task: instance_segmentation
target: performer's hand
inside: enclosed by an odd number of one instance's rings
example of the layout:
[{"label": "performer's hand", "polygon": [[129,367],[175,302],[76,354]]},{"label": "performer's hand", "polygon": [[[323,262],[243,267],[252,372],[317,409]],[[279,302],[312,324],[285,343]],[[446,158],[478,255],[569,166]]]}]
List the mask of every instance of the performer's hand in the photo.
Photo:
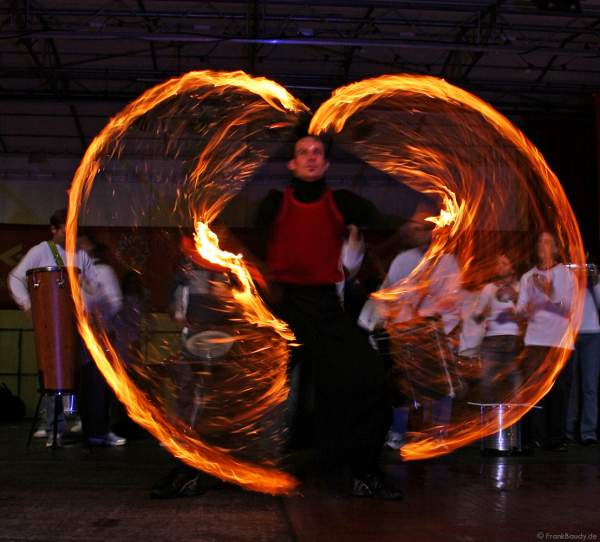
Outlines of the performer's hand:
[{"label": "performer's hand", "polygon": [[351,248],[356,249],[360,248],[361,243],[362,245],[363,239],[362,234],[359,228],[353,224],[349,224],[348,227],[348,242]]},{"label": "performer's hand", "polygon": [[184,313],[181,311],[176,311],[172,314],[172,318],[174,322],[178,325],[183,326],[187,325],[187,320]]}]

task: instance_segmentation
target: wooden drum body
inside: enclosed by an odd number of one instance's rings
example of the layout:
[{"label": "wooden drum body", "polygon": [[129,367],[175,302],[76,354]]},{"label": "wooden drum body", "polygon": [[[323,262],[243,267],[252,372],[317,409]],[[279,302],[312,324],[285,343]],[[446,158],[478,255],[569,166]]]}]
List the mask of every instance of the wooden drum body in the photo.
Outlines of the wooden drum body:
[{"label": "wooden drum body", "polygon": [[42,382],[46,391],[67,391],[75,389],[75,371],[78,352],[78,340],[73,303],[70,290],[67,268],[53,267],[30,269],[27,273],[27,281],[31,302],[37,362],[42,378]]}]

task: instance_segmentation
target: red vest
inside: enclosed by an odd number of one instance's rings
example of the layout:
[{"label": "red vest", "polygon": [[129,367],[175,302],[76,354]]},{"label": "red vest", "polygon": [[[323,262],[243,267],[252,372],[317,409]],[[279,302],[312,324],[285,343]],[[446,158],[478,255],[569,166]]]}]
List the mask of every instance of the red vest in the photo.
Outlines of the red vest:
[{"label": "red vest", "polygon": [[267,261],[271,279],[277,282],[305,285],[318,285],[333,284],[343,279],[340,258],[345,228],[344,220],[333,199],[331,192],[327,187],[318,201],[307,203],[300,202],[293,195],[293,187],[288,187],[284,192],[282,204],[276,219],[272,227],[268,246]]}]

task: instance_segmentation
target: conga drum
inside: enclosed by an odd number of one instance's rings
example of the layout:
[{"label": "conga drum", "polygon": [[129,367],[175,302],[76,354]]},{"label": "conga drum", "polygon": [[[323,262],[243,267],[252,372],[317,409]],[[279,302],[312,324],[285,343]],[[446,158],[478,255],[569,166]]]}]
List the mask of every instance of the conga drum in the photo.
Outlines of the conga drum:
[{"label": "conga drum", "polygon": [[398,392],[409,398],[414,403],[421,403],[425,400],[438,400],[444,397],[452,395],[462,384],[457,368],[456,356],[451,350],[440,318],[436,316],[429,317],[417,317],[410,321],[394,324],[389,330],[393,363],[391,378]]},{"label": "conga drum", "polygon": [[75,389],[75,372],[78,347],[78,341],[73,302],[71,297],[67,267],[45,267],[28,270],[27,280],[31,303],[37,362],[41,374],[44,391],[71,391]]}]

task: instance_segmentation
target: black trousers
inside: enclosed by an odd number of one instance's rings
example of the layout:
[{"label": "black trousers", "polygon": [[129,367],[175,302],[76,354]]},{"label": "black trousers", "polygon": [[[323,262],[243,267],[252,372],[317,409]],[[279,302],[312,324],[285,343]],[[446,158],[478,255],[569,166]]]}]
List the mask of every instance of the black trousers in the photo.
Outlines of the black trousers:
[{"label": "black trousers", "polygon": [[83,430],[86,437],[97,437],[102,436],[109,432],[110,428],[110,409],[111,405],[116,399],[112,390],[109,386],[104,377],[89,354],[86,355],[87,362],[82,365],[80,369],[81,388],[80,405]]},{"label": "black trousers", "polygon": [[311,419],[314,427],[314,442],[320,454],[322,468],[348,467],[354,476],[361,476],[375,469],[386,434],[391,422],[391,406],[385,391],[387,373],[384,362],[369,345],[367,336],[343,311],[335,286],[308,286],[281,285],[281,297],[274,309],[276,314],[289,325],[301,346],[292,349],[291,365],[300,364],[299,409],[295,424],[301,424],[303,419]]},{"label": "black trousers", "polygon": [[[526,414],[523,419],[523,426],[524,440],[530,442],[537,441],[548,447],[560,445],[566,437],[566,422],[572,375],[572,365],[570,357],[551,389],[538,403],[541,409],[533,409]],[[551,352],[558,353],[561,349],[552,347],[534,346],[526,346],[523,353],[524,367],[524,374],[526,378],[531,375]]]}]

